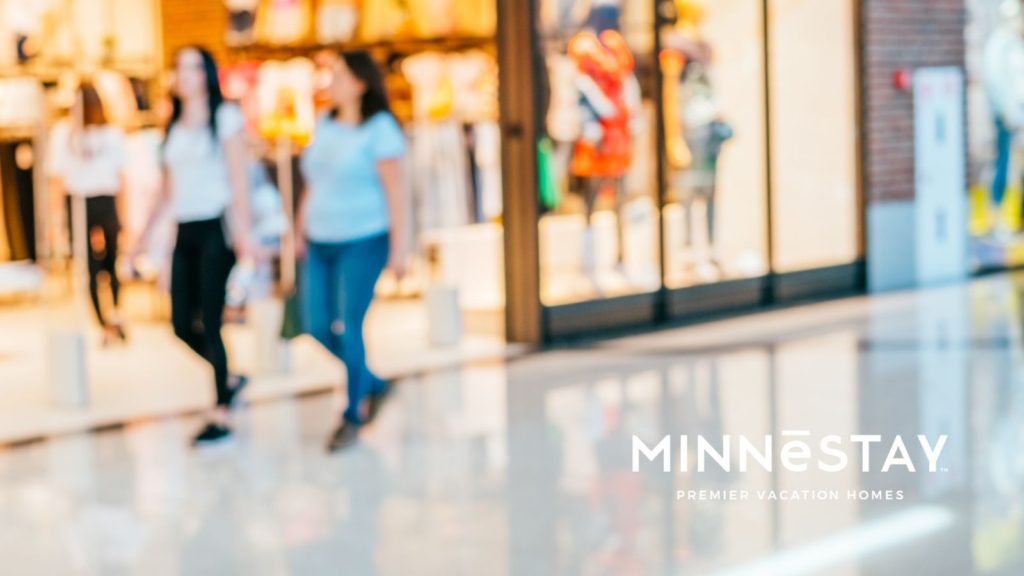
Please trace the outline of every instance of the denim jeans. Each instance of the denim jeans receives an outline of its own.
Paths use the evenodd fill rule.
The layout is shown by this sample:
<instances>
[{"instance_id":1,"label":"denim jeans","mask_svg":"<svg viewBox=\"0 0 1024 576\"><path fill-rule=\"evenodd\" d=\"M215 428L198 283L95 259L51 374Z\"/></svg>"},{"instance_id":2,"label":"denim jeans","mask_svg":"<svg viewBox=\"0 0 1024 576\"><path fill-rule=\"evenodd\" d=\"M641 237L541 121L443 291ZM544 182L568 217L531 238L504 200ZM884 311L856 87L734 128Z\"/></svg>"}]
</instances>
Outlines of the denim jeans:
<instances>
[{"instance_id":1,"label":"denim jeans","mask_svg":"<svg viewBox=\"0 0 1024 576\"><path fill-rule=\"evenodd\" d=\"M345 364L347 376L348 405L343 416L346 421L357 425L362 423L358 408L366 395L382 390L384 382L372 373L367 366L363 333L364 320L372 300L376 283L388 259L389 247L389 235L385 233L368 238L342 243L309 242L301 286L305 325L310 334Z\"/></svg>"},{"instance_id":2,"label":"denim jeans","mask_svg":"<svg viewBox=\"0 0 1024 576\"><path fill-rule=\"evenodd\" d=\"M1007 185L1013 134L1001 118L995 117L996 137L996 155L992 188L991 193L991 199L995 206L1001 206Z\"/></svg>"}]
</instances>

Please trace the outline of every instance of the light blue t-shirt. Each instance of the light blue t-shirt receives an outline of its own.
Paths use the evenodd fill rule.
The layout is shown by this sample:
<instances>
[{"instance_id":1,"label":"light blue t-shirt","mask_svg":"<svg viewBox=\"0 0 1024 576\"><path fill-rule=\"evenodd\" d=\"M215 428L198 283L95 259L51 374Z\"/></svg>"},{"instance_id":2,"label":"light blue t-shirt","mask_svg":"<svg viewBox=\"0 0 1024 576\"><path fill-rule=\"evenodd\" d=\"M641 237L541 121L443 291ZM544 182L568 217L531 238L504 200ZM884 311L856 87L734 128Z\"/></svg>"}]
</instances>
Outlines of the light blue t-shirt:
<instances>
[{"instance_id":1,"label":"light blue t-shirt","mask_svg":"<svg viewBox=\"0 0 1024 576\"><path fill-rule=\"evenodd\" d=\"M305 234L308 239L315 242L344 242L362 239L389 231L390 225L388 200L380 179L377 165L378 161L402 157L406 146L404 135L395 118L389 113L381 112L359 125L345 125L328 116L321 118L317 124L314 140L304 153L301 162L301 169L307 184L308 197L305 208Z\"/></svg>"}]
</instances>

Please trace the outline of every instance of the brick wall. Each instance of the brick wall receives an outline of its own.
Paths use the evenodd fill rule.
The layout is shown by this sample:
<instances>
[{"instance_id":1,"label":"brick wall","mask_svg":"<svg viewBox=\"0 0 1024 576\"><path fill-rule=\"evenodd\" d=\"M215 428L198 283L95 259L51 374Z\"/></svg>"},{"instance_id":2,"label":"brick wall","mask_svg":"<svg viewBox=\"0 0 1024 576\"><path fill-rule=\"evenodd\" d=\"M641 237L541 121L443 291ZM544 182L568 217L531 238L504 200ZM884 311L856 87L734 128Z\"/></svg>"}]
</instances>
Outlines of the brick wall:
<instances>
[{"instance_id":1,"label":"brick wall","mask_svg":"<svg viewBox=\"0 0 1024 576\"><path fill-rule=\"evenodd\" d=\"M864 128L864 191L868 202L912 199L914 195L914 159L912 94L908 91L899 91L893 85L892 76L895 71L902 68L912 71L917 67L948 65L964 67L966 11L964 0L861 0L862 43L862 101Z\"/></svg>"},{"instance_id":2,"label":"brick wall","mask_svg":"<svg viewBox=\"0 0 1024 576\"><path fill-rule=\"evenodd\" d=\"M224 37L227 26L227 11L223 0L161 0L162 24L165 64L169 64L176 50L183 46L197 44L209 48L219 62L227 62L227 49L224 43Z\"/></svg>"}]
</instances>

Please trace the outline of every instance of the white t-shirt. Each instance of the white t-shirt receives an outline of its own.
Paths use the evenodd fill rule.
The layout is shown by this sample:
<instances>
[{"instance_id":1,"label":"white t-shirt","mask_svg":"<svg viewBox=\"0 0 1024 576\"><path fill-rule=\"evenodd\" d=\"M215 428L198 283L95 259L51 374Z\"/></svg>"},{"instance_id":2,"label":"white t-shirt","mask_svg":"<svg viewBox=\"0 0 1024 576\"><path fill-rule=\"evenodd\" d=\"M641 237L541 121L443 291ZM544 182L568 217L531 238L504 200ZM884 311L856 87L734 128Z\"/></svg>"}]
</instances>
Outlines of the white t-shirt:
<instances>
[{"instance_id":1,"label":"white t-shirt","mask_svg":"<svg viewBox=\"0 0 1024 576\"><path fill-rule=\"evenodd\" d=\"M67 192L72 195L85 197L112 196L120 190L122 173L125 167L126 159L125 136L119 129L111 125L87 127L74 136L69 123L61 122L54 126L50 136L49 164L48 171L50 175L61 179Z\"/></svg>"},{"instance_id":2,"label":"white t-shirt","mask_svg":"<svg viewBox=\"0 0 1024 576\"><path fill-rule=\"evenodd\" d=\"M170 131L163 150L163 161L169 173L174 214L178 223L215 219L224 215L231 200L232 192L223 147L223 143L244 129L244 119L240 109L234 104L224 103L216 111L217 137L215 141L208 124L196 127L187 127L177 123Z\"/></svg>"}]
</instances>

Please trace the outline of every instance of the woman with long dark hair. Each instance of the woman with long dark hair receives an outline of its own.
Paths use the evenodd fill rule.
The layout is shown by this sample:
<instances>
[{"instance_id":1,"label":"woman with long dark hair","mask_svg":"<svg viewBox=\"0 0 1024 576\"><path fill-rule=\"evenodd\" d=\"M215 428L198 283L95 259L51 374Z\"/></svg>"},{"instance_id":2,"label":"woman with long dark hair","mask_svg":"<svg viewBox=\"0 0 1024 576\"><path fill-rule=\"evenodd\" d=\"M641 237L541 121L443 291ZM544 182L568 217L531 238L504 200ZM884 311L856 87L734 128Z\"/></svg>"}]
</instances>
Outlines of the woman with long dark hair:
<instances>
[{"instance_id":1,"label":"woman with long dark hair","mask_svg":"<svg viewBox=\"0 0 1024 576\"><path fill-rule=\"evenodd\" d=\"M120 202L126 153L124 133L108 122L100 96L92 84L84 83L78 88L76 100L71 112L70 130L56 134L51 142L49 171L57 188L66 193L69 230L73 229L72 207L73 197L83 197L86 216L86 241L88 248L89 291L96 317L104 333L104 344L127 339L117 312L119 302L120 284L116 268L121 227ZM105 312L99 292L99 278L106 275L113 309Z\"/></svg>"},{"instance_id":2,"label":"woman with long dark hair","mask_svg":"<svg viewBox=\"0 0 1024 576\"><path fill-rule=\"evenodd\" d=\"M208 51L199 47L186 47L176 54L172 98L172 114L167 127L162 153L164 179L160 198L154 205L142 234L143 244L157 216L170 204L178 226L172 260L171 281L172 322L176 336L212 365L215 380L216 406L209 414L207 423L194 439L196 445L216 443L230 438L227 411L247 379L229 374L228 360L221 332L229 273L237 258L255 258L250 237L249 189L243 117L238 106L224 101L219 83L216 63Z\"/></svg>"},{"instance_id":3,"label":"woman with long dark hair","mask_svg":"<svg viewBox=\"0 0 1024 576\"><path fill-rule=\"evenodd\" d=\"M387 264L399 277L405 270L400 248L404 243L404 207L401 198L401 159L405 152L405 138L389 107L381 71L367 52L346 52L328 62L332 79L327 90L335 108L318 122L314 139L302 158L302 171L308 187L298 212L299 256L305 256L304 274L301 284L306 326L311 334L346 365L348 404L339 425L327 444L331 452L356 442L359 427L375 417L390 386L367 367L363 330L364 320L373 298L375 284Z\"/></svg>"}]
</instances>

